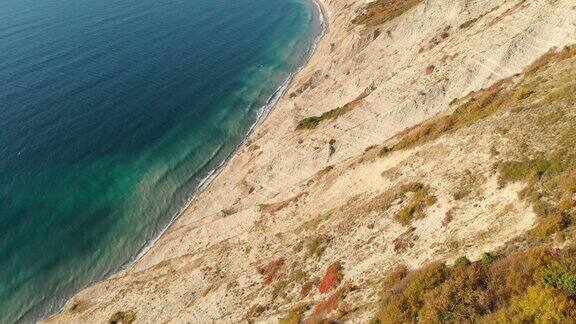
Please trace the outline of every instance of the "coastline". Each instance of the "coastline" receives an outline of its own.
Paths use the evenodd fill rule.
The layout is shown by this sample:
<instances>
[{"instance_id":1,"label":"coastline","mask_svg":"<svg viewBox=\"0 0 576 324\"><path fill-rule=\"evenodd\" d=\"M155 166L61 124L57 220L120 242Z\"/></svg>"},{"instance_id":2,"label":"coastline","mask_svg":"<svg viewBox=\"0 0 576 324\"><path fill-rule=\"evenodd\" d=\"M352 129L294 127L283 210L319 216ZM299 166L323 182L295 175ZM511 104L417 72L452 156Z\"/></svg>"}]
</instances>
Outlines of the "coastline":
<instances>
[{"instance_id":1,"label":"coastline","mask_svg":"<svg viewBox=\"0 0 576 324\"><path fill-rule=\"evenodd\" d=\"M185 213L196 198L215 180L230 161L239 151L243 147L249 142L251 137L257 129L266 119L281 98L292 85L298 75L310 62L314 54L317 47L329 30L328 20L326 19L327 13L322 0L304 0L316 6L321 24L321 30L312 42L312 46L307 50L308 54L303 64L286 79L282 84L270 97L262 108L258 110L256 121L250 127L243 139L227 157L215 168L209 171L207 175L199 181L199 185L186 204L182 207L162 230L147 244L137 253L135 258L116 271L116 273L128 267L146 255L154 245L174 223L180 217Z\"/></svg>"},{"instance_id":2,"label":"coastline","mask_svg":"<svg viewBox=\"0 0 576 324\"><path fill-rule=\"evenodd\" d=\"M214 169L208 171L207 175L200 179L199 184L190 198L174 215L166 226L161 229L152 239L135 254L135 256L113 272L106 275L103 279L92 282L82 289L83 290L93 285L106 280L112 277L135 264L146 255L163 236L174 224L180 217L184 215L194 201L219 176L221 172L240 150L248 144L254 133L274 109L279 100L285 95L287 90L292 86L300 72L305 69L310 62L318 46L329 30L329 25L327 17L327 12L321 0L304 0L310 5L315 7L316 10L312 9L313 15L316 14L320 24L320 32L314 36L310 46L306 51L305 59L299 67L293 72L289 76L274 93L270 96L265 105L258 109L257 116L254 122L249 128L247 132L241 141ZM55 302L56 307L44 317L39 320L42 322L56 316L74 295L70 298L60 300Z\"/></svg>"},{"instance_id":3,"label":"coastline","mask_svg":"<svg viewBox=\"0 0 576 324\"><path fill-rule=\"evenodd\" d=\"M469 206L459 205L459 217L447 232L441 220L452 208L451 190L459 176L454 170L477 168L486 148L480 153L434 160L437 155L458 154L458 139L378 158L377 148L398 133L446 110L450 102L468 92L488 86L497 80L494 74L470 60L475 52L492 53L511 76L548 48L525 51L515 43L514 31L497 26L480 32L481 24L469 29L453 28L440 45L423 51L419 49L451 26L459 26L471 18L481 16L488 22L509 9L503 1L498 12L487 13L493 6L480 6L468 15L445 15L460 9L456 4L438 2L422 4L375 32L354 26L351 22L365 5L365 1L336 0L329 2L317 2L328 25L308 60L279 92L273 103L226 162L211 175L204 186L146 251L122 271L85 289L70 299L60 313L47 321L62 322L104 319L120 312L134 315L137 320L153 322L245 322L254 319L271 322L283 317L301 304L320 305L332 295L314 290L303 296L300 289L308 282L315 283L335 261L341 263L345 281L360 286L346 301L359 309L349 322L367 322L378 304L373 297L380 291L375 282L400 261L411 268L420 266L430 260L452 260L464 254L473 259L502 245L504 241L530 228L530 210L516 198L520 186L511 186L498 195ZM436 190L438 202L427 218L414 224L414 242L405 253L397 251L394 243L411 232L393 221L393 213L371 210L372 198L400 184L422 181ZM356 100L369 87L374 89L354 110L309 130L294 131L302 118L319 115ZM516 211L508 220L515 226L496 227L499 207L513 206ZM474 245L442 249L451 236L458 245L460 237L475 237ZM310 257L307 248L318 239L323 251L316 257ZM543 27L529 36L547 39L554 31ZM306 282L295 282L291 276L298 270L304 271ZM423 73L432 62L437 66L429 75ZM281 268L268 279L266 270ZM524 20L517 20L515 27L526 28ZM537 14L541 11L533 5L528 14ZM567 39L559 38L554 41L561 46ZM489 170L479 169L477 173L489 175ZM479 150L473 143L463 148ZM545 19L554 20L552 13Z\"/></svg>"}]
</instances>

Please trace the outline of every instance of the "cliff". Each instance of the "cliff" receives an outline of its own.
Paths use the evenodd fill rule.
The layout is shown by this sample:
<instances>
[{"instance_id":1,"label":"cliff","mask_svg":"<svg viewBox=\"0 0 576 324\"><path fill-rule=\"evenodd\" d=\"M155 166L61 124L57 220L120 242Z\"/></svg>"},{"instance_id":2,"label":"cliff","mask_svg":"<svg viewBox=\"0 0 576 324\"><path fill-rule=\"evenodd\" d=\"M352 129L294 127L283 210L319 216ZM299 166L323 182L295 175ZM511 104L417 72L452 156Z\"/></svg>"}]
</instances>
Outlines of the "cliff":
<instances>
[{"instance_id":1,"label":"cliff","mask_svg":"<svg viewBox=\"0 0 576 324\"><path fill-rule=\"evenodd\" d=\"M391 288L410 272L434 261L451 264L464 255L471 262L493 254L505 256L538 246L565 248L573 241L572 221L576 188L574 133L576 126L576 59L574 48L563 48L576 42L576 8L572 0L493 1L381 0L371 3L352 0L327 0L324 5L329 28L308 65L301 71L265 121L213 181L140 260L119 273L78 293L49 322L188 322L289 321L331 319L361 323L377 317L385 323ZM401 312L410 321L426 303L421 298L416 306ZM400 264L407 267L398 280L388 280Z\"/></svg>"}]
</instances>

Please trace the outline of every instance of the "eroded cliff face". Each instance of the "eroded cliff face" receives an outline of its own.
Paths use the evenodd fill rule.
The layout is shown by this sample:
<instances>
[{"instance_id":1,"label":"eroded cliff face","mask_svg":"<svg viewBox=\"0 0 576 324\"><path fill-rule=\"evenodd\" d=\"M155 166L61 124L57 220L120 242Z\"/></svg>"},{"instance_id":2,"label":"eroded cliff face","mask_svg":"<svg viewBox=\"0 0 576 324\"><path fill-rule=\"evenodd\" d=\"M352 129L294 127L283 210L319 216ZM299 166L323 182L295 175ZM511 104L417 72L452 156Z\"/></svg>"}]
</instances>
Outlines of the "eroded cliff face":
<instances>
[{"instance_id":1,"label":"eroded cliff face","mask_svg":"<svg viewBox=\"0 0 576 324\"><path fill-rule=\"evenodd\" d=\"M215 179L139 261L119 273L78 293L50 322L106 322L110 320L146 322L218 322L337 319L354 322L367 321L377 313L383 277L398 263L414 269L434 260L452 262L461 255L476 260L485 252L531 245L529 237L542 223L535 202L522 195L529 179L506 178L506 162L532 160L536 154L553 154L553 148L562 146L557 137L573 128L575 115L572 71L576 71L575 57L556 58L529 71L525 68L552 48L576 43L576 8L573 0L495 1L383 1L368 4L362 1L333 0L324 2L329 29L307 67L298 76L262 125Z\"/></svg>"}]
</instances>

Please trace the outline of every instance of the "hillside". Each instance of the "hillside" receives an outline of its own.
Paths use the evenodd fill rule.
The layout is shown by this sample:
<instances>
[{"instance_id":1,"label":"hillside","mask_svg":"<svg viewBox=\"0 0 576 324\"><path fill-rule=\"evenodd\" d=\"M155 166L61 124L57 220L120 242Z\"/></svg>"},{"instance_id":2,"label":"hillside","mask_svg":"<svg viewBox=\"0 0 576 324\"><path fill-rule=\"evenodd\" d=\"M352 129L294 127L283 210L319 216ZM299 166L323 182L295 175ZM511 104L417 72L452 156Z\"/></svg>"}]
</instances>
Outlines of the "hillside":
<instances>
[{"instance_id":1,"label":"hillside","mask_svg":"<svg viewBox=\"0 0 576 324\"><path fill-rule=\"evenodd\" d=\"M460 322L464 320L494 322L568 321L576 315L576 255L573 249L576 214L576 46L576 7L571 0L457 1L378 0L369 4L352 0L334 0L324 2L329 28L314 55L262 125L214 180L141 259L117 274L78 293L60 312L46 322L224 322L315 322L326 319L348 322Z\"/></svg>"}]
</instances>

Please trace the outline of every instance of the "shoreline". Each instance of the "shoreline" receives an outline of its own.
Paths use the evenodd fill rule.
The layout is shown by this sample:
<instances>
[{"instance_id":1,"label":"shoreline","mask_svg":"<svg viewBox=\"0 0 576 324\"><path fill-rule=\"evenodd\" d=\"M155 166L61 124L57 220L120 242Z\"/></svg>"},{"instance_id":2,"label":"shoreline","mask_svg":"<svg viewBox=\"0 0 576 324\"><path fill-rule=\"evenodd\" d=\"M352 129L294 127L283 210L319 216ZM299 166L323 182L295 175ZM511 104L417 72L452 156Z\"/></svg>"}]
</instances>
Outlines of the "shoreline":
<instances>
[{"instance_id":1,"label":"shoreline","mask_svg":"<svg viewBox=\"0 0 576 324\"><path fill-rule=\"evenodd\" d=\"M186 203L171 219L167 225L157 234L155 238L138 251L135 258L121 267L114 273L105 277L107 278L125 269L139 260L147 254L158 240L167 232L177 219L178 219L186 212L197 197L219 176L221 172L232 159L249 140L256 130L266 119L274 109L279 101L293 83L299 73L308 66L319 44L324 38L329 31L329 26L326 9L320 0L304 0L316 6L320 23L320 33L313 39L311 47L306 50L309 54L300 67L290 75L274 93L270 96L265 105L260 108L257 114L257 117L253 124L249 127L248 131L241 141L228 156L219 163L217 167L209 171L206 176L201 179L197 188ZM92 282L89 286L102 280Z\"/></svg>"},{"instance_id":2,"label":"shoreline","mask_svg":"<svg viewBox=\"0 0 576 324\"><path fill-rule=\"evenodd\" d=\"M291 86L299 73L308 66L319 44L324 38L329 31L329 26L326 9L321 0L305 0L309 3L316 6L320 23L320 33L314 37L311 47L307 49L309 54L301 66L289 76L275 92L270 96L265 105L260 108L257 114L257 117L242 140L226 158L221 161L217 167L209 171L207 175L200 180L197 188L188 201L175 215L164 228L160 231L156 237L147 244L137 253L135 258L119 269L116 273L128 267L139 260L146 255L158 240L168 231L175 221L185 213L196 198L200 194L219 176L221 172L232 159L249 140L256 130L266 119L274 109L281 98Z\"/></svg>"},{"instance_id":3,"label":"shoreline","mask_svg":"<svg viewBox=\"0 0 576 324\"><path fill-rule=\"evenodd\" d=\"M228 164L250 140L255 131L258 129L267 118L277 105L279 100L284 96L297 77L309 64L314 55L319 44L325 37L329 31L329 26L326 9L321 0L304 0L316 9L311 9L320 23L320 30L318 34L314 36L310 47L306 49L307 55L301 65L293 72L288 77L272 95L270 96L265 105L258 109L254 123L250 126L246 134L234 149L214 168L208 171L206 175L198 181L199 183L197 187L193 192L187 202L179 209L165 226L135 254L135 257L129 260L115 271L107 274L100 279L90 283L69 297L56 302L53 311L49 311L39 319L40 322L47 320L60 313L65 305L76 295L83 290L89 287L102 282L110 278L127 269L136 263L149 253L155 245L165 234L172 227L176 221L186 213L192 204L205 189L218 177Z\"/></svg>"},{"instance_id":4,"label":"shoreline","mask_svg":"<svg viewBox=\"0 0 576 324\"><path fill-rule=\"evenodd\" d=\"M525 30L531 22L508 17L487 28L500 14L508 15L508 6L504 5L495 13L488 4L470 9L468 15L461 15L457 3L427 2L372 30L353 23L367 3L354 0L331 1L311 0L326 22L314 46L307 40L312 52L306 61L301 54L296 62L304 62L268 100L262 100L261 114L254 121L227 161L206 176L200 190L138 259L120 272L77 293L50 322L97 321L121 314L145 322L275 322L283 318L313 319L317 315L352 322L368 322L378 310L380 286L388 271L401 262L414 269L432 260L450 262L463 255L476 260L484 251L495 251L507 239L531 228L531 211L517 196L520 186L513 185L495 195L484 196L484 190L496 192L497 183L489 163L492 141L477 141L486 132L466 129L466 133L449 136L381 157L378 149L396 134L450 109L449 103L469 90L485 88L497 81L493 73L477 62L501 61L511 74L543 54L546 49L529 51L519 46L515 28L501 28L503 24ZM379 204L403 184L420 183L432 192L436 202L426 207L426 215L407 226L396 221L397 214L410 200L388 207ZM455 201L454 190L462 186L461 176L471 171L483 181L477 195ZM308 130L296 130L301 119L325 114L353 102L353 108ZM341 280L328 292L314 288L337 263ZM557 33L544 27L526 33L527 37L547 38ZM343 315L338 307L323 311L334 295L351 312ZM456 28L474 17L486 17L470 28ZM540 7L522 7L522 14L540 15ZM457 209L457 216L447 229L445 218ZM500 226L501 210L506 210L506 226ZM473 55L479 51L493 55L484 59ZM297 313L302 305L310 305L309 309ZM359 288L348 292L348 283ZM432 63L435 71L425 74ZM558 46L569 39L558 38ZM551 13L546 19L555 20Z\"/></svg>"}]
</instances>

